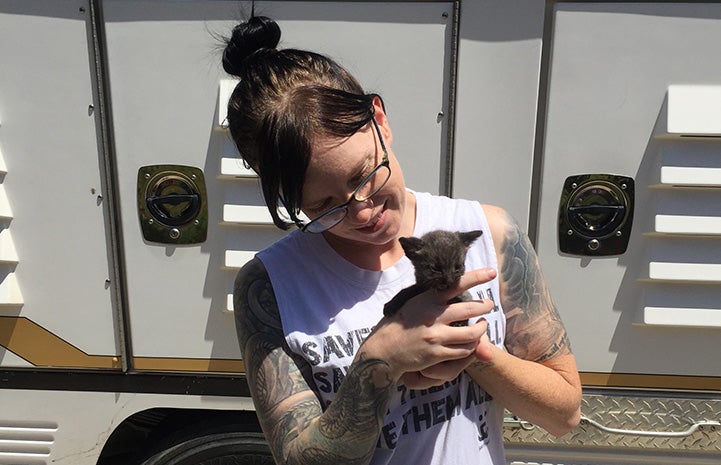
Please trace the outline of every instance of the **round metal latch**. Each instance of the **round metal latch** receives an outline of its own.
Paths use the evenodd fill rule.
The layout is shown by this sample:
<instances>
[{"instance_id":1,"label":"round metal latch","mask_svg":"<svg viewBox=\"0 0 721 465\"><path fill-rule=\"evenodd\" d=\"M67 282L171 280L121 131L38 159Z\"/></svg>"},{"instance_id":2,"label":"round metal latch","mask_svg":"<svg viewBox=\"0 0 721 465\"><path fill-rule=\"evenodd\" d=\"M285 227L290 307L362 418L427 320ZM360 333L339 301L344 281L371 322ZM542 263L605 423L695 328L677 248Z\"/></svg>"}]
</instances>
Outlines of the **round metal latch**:
<instances>
[{"instance_id":1,"label":"round metal latch","mask_svg":"<svg viewBox=\"0 0 721 465\"><path fill-rule=\"evenodd\" d=\"M615 255L624 253L627 247L633 219L634 185L633 179L628 177L608 174L586 174L567 177L565 182L559 207L559 226L558 239L561 252L576 255Z\"/></svg>"},{"instance_id":2,"label":"round metal latch","mask_svg":"<svg viewBox=\"0 0 721 465\"><path fill-rule=\"evenodd\" d=\"M190 244L204 242L207 236L207 204L205 183L202 171L197 168L179 165L153 165L140 168L138 172L138 209L143 236L147 241L174 244Z\"/></svg>"},{"instance_id":3,"label":"round metal latch","mask_svg":"<svg viewBox=\"0 0 721 465\"><path fill-rule=\"evenodd\" d=\"M569 222L573 230L591 238L602 238L614 233L622 224L626 218L626 212L628 201L618 187L610 183L599 181L589 183L574 190L568 203L567 212Z\"/></svg>"},{"instance_id":4,"label":"round metal latch","mask_svg":"<svg viewBox=\"0 0 721 465\"><path fill-rule=\"evenodd\" d=\"M181 173L164 173L160 176L157 176L148 183L146 202L148 210L155 219L168 226L177 226L184 225L195 219L200 212L200 196L194 183Z\"/></svg>"}]
</instances>

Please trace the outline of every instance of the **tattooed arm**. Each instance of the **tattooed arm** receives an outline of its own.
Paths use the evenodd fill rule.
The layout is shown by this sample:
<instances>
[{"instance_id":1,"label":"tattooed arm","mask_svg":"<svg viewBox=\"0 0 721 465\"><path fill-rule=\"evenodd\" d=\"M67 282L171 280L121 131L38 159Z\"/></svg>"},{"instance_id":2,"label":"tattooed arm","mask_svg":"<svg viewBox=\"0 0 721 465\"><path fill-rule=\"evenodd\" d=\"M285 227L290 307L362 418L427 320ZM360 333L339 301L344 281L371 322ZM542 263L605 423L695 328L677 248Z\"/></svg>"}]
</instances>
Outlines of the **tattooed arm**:
<instances>
[{"instance_id":1,"label":"tattooed arm","mask_svg":"<svg viewBox=\"0 0 721 465\"><path fill-rule=\"evenodd\" d=\"M395 385L388 373L388 367L385 362L365 356L361 351L351 367L334 401L324 413L318 400L311 388L310 366L299 357L294 357L286 344L275 297L265 267L255 258L241 269L236 280L234 292L234 305L239 342L241 347L251 393L261 425L277 463L303 465L338 463L354 465L368 464L374 451L391 391Z\"/></svg>"},{"instance_id":2,"label":"tattooed arm","mask_svg":"<svg viewBox=\"0 0 721 465\"><path fill-rule=\"evenodd\" d=\"M580 419L581 387L575 361L564 326L544 280L536 254L529 240L512 217L500 208L483 205L489 222L499 262L500 299L507 319L505 343L507 352L492 346L491 351L492 357L490 361L473 363L467 370L477 383L514 414L542 427L556 436L564 434L574 427Z\"/></svg>"}]
</instances>

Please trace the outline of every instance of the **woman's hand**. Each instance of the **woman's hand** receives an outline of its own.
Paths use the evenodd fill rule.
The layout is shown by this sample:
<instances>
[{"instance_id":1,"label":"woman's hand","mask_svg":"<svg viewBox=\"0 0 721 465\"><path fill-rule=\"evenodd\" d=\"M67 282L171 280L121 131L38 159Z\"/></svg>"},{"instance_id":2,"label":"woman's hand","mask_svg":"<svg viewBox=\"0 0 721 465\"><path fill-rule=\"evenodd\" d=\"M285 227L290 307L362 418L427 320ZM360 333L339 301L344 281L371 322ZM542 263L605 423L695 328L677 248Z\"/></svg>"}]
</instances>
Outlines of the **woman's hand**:
<instances>
[{"instance_id":1,"label":"woman's hand","mask_svg":"<svg viewBox=\"0 0 721 465\"><path fill-rule=\"evenodd\" d=\"M441 292L429 290L411 299L393 316L382 319L374 331L365 341L362 350L367 356L387 361L396 380L412 388L430 387L453 379L473 361L487 352L490 357L490 350L479 349L479 345L490 344L486 335L487 325L483 319L469 326L450 326L454 322L479 317L491 311L494 304L489 300L478 300L448 304L449 300L474 286L487 282L495 278L496 270L489 268L467 271L455 286Z\"/></svg>"},{"instance_id":2,"label":"woman's hand","mask_svg":"<svg viewBox=\"0 0 721 465\"><path fill-rule=\"evenodd\" d=\"M481 337L474 354L462 359L445 361L416 372L409 372L405 373L401 376L400 383L411 389L426 389L437 386L457 378L468 366L477 361L486 362L491 360L491 343L484 328L484 333ZM480 319L475 325L482 325L487 329L487 324L484 319Z\"/></svg>"}]
</instances>

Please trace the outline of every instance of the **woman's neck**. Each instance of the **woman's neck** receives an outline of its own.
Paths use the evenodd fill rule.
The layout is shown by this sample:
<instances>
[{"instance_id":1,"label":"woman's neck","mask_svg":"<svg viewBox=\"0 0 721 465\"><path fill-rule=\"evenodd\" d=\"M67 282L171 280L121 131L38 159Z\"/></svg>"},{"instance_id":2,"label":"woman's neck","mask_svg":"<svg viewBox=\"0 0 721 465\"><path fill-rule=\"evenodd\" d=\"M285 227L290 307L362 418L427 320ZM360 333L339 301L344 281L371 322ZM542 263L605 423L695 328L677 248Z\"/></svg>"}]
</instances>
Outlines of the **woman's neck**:
<instances>
[{"instance_id":1,"label":"woman's neck","mask_svg":"<svg viewBox=\"0 0 721 465\"><path fill-rule=\"evenodd\" d=\"M370 244L346 240L330 234L324 235L326 242L342 257L359 268L376 271L382 271L396 264L404 255L404 251L398 239L402 237L412 236L415 228L416 214L416 200L414 195L408 191L406 199L406 206L402 225L397 236L392 240L383 244Z\"/></svg>"}]
</instances>

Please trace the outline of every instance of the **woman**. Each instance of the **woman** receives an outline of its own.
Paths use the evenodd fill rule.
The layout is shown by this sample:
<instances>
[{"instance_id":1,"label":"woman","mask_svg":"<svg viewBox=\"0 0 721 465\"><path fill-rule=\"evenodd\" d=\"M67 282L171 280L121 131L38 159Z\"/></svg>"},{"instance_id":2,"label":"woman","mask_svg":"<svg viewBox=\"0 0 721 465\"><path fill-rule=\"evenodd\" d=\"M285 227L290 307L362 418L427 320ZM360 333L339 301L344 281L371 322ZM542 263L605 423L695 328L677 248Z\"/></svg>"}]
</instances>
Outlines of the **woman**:
<instances>
[{"instance_id":1,"label":"woman","mask_svg":"<svg viewBox=\"0 0 721 465\"><path fill-rule=\"evenodd\" d=\"M324 55L292 49L276 50L281 31L273 20L255 16L236 27L223 55L224 70L240 78L228 106L229 129L242 157L259 175L265 200L276 225L285 229L294 224L300 228L260 253L239 272L235 286L235 309L238 335L259 420L277 463L410 464L503 464L502 421L504 407L559 436L575 426L579 420L580 383L566 333L546 287L533 248L516 223L501 208L407 190L398 161L392 152L393 134L380 96L366 93L348 72ZM413 283L413 270L399 243L400 236L419 236L432 229L483 230L484 234L468 251L465 274L455 288L442 292L428 291L411 300L392 316L383 318L383 305L401 289ZM446 301L468 289L477 300L448 305ZM468 327L450 326L454 321L470 319Z\"/></svg>"}]
</instances>

